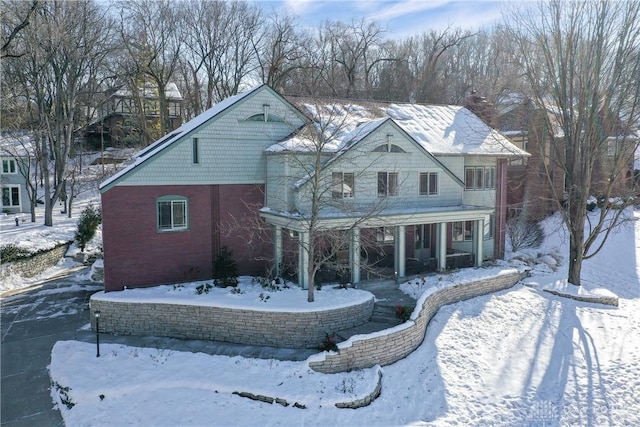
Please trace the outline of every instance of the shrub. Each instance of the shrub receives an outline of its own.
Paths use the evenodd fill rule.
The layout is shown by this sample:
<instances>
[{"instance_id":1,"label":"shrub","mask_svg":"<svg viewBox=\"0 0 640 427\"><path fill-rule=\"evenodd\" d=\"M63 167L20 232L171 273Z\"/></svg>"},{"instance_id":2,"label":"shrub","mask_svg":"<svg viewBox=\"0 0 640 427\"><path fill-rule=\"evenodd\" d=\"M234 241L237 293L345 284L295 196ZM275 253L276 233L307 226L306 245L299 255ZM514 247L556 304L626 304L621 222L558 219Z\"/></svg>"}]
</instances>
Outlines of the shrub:
<instances>
[{"instance_id":1,"label":"shrub","mask_svg":"<svg viewBox=\"0 0 640 427\"><path fill-rule=\"evenodd\" d=\"M404 306L400 305L396 307L396 316L402 320L404 322L405 322L410 319L411 315L413 311L413 308L409 306Z\"/></svg>"},{"instance_id":2,"label":"shrub","mask_svg":"<svg viewBox=\"0 0 640 427\"><path fill-rule=\"evenodd\" d=\"M327 333L325 337L325 340L319 345L318 349L321 351L333 351L338 352L337 342L336 341L335 334L331 334L331 335Z\"/></svg>"},{"instance_id":3,"label":"shrub","mask_svg":"<svg viewBox=\"0 0 640 427\"><path fill-rule=\"evenodd\" d=\"M77 243L83 253L87 244L95 235L98 226L101 222L101 213L99 208L95 208L92 206L87 206L82 212L77 224L78 228L75 234L74 239Z\"/></svg>"},{"instance_id":4,"label":"shrub","mask_svg":"<svg viewBox=\"0 0 640 427\"><path fill-rule=\"evenodd\" d=\"M213 274L214 284L218 287L238 286L239 280L238 282L237 264L233 257L232 252L226 247L222 247L213 264Z\"/></svg>"},{"instance_id":5,"label":"shrub","mask_svg":"<svg viewBox=\"0 0 640 427\"><path fill-rule=\"evenodd\" d=\"M211 285L207 283L208 284L202 284L196 287L196 294L199 295L206 293L207 293L207 295L212 287Z\"/></svg>"},{"instance_id":6,"label":"shrub","mask_svg":"<svg viewBox=\"0 0 640 427\"><path fill-rule=\"evenodd\" d=\"M32 255L27 249L21 248L13 244L8 244L1 247L0 250L0 259L3 263L15 261L28 258Z\"/></svg>"},{"instance_id":7,"label":"shrub","mask_svg":"<svg viewBox=\"0 0 640 427\"><path fill-rule=\"evenodd\" d=\"M531 221L527 221L519 217L512 217L507 223L508 234L510 239L513 252L526 248L538 248L544 240L544 232L541 225L537 222Z\"/></svg>"}]
</instances>

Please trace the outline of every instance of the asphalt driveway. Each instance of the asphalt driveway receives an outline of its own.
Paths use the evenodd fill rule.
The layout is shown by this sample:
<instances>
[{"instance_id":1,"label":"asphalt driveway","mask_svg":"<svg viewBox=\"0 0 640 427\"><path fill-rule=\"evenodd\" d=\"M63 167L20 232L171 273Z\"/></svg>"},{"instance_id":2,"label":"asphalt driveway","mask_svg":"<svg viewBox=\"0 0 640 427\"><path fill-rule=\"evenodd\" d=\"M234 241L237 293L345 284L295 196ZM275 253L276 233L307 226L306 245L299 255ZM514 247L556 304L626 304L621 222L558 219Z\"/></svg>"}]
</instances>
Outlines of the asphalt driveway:
<instances>
[{"instance_id":1,"label":"asphalt driveway","mask_svg":"<svg viewBox=\"0 0 640 427\"><path fill-rule=\"evenodd\" d=\"M64 426L63 419L58 409L54 407L50 393L51 384L47 367L50 363L52 347L57 341L75 339L79 329L89 323L89 296L100 288L94 284L78 282L69 278L54 280L1 300L1 407L0 418L2 426Z\"/></svg>"}]
</instances>

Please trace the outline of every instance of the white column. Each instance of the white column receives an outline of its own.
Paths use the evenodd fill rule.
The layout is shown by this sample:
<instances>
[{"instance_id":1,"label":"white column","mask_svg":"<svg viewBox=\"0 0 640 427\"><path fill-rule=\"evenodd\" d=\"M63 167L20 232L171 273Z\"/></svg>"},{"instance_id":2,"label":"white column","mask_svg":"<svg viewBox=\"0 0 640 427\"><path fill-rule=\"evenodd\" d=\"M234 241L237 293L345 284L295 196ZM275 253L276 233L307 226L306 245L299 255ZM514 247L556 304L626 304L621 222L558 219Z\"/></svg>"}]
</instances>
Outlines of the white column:
<instances>
[{"instance_id":1,"label":"white column","mask_svg":"<svg viewBox=\"0 0 640 427\"><path fill-rule=\"evenodd\" d=\"M474 242L475 262L475 266L478 267L482 265L483 257L483 247L484 225L484 220L480 219L475 221L474 226L474 233L473 238Z\"/></svg>"},{"instance_id":2,"label":"white column","mask_svg":"<svg viewBox=\"0 0 640 427\"><path fill-rule=\"evenodd\" d=\"M308 251L309 247L309 232L298 232L299 239L298 246L298 280L299 284L303 289L307 289L309 284L308 266L309 264L309 255Z\"/></svg>"},{"instance_id":3,"label":"white column","mask_svg":"<svg viewBox=\"0 0 640 427\"><path fill-rule=\"evenodd\" d=\"M360 259L361 261L360 253L361 249L360 236L360 228L356 227L351 230L350 249L350 258L351 280L353 285L360 283L360 266L361 268Z\"/></svg>"},{"instance_id":4,"label":"white column","mask_svg":"<svg viewBox=\"0 0 640 427\"><path fill-rule=\"evenodd\" d=\"M438 265L437 267L439 271L446 271L446 257L447 235L447 222L437 223L437 227L436 234L437 232L436 243L436 248L438 261Z\"/></svg>"},{"instance_id":5,"label":"white column","mask_svg":"<svg viewBox=\"0 0 640 427\"><path fill-rule=\"evenodd\" d=\"M275 277L280 277L282 272L283 252L283 244L282 227L275 225L274 228L274 269Z\"/></svg>"},{"instance_id":6,"label":"white column","mask_svg":"<svg viewBox=\"0 0 640 427\"><path fill-rule=\"evenodd\" d=\"M401 225L396 227L395 226L394 247L394 261L395 271L397 274L397 278L404 278L406 275L406 250L405 246L406 236L406 225Z\"/></svg>"}]
</instances>

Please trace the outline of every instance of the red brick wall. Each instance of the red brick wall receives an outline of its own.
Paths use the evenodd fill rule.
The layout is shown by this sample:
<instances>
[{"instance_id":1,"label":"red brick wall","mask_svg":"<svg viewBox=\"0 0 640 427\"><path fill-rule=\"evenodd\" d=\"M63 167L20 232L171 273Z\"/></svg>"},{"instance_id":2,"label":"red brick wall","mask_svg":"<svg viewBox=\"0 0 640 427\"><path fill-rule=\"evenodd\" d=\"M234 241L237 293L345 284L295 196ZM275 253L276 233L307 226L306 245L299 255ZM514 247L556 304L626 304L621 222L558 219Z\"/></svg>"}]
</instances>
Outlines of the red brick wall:
<instances>
[{"instance_id":1,"label":"red brick wall","mask_svg":"<svg viewBox=\"0 0 640 427\"><path fill-rule=\"evenodd\" d=\"M264 273L264 263L254 260L256 254L271 255L270 241L251 244L239 236L245 236L252 231L245 219L257 216L250 210L262 205L263 199L262 190L256 185L204 186L117 186L102 194L103 236L105 267L105 291L121 290L125 287L136 287L195 280L211 279L213 260L220 247L225 246L232 250L239 265L240 275ZM156 199L168 195L179 195L189 198L189 230L158 233L157 228ZM231 218L244 223L244 229L232 236Z\"/></svg>"}]
</instances>

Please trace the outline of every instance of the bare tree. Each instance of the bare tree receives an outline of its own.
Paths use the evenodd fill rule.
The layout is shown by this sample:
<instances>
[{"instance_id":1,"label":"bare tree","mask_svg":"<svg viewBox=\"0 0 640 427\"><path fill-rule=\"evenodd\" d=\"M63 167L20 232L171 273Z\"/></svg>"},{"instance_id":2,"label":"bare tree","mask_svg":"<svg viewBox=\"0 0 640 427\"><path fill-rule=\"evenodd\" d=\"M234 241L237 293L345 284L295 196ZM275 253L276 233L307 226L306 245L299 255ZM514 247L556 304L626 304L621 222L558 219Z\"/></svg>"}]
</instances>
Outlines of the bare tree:
<instances>
[{"instance_id":1,"label":"bare tree","mask_svg":"<svg viewBox=\"0 0 640 427\"><path fill-rule=\"evenodd\" d=\"M25 50L19 53L11 50L12 45L22 30L30 24L30 18L38 6L38 0L32 0L31 2L3 0L1 3L2 12L1 16L2 34L0 50L0 58L10 57L17 58L25 54Z\"/></svg>"},{"instance_id":2,"label":"bare tree","mask_svg":"<svg viewBox=\"0 0 640 427\"><path fill-rule=\"evenodd\" d=\"M539 3L537 8L516 10L512 13L510 27L513 37L518 43L521 67L537 106L543 110L547 144L541 147L547 179L551 182L553 203L560 212L569 231L570 241L568 282L580 286L582 261L593 256L601 249L610 233L624 218L623 209L630 201L625 197L625 170L632 160L633 153L638 146L638 129L640 122L640 2L593 1L573 2L552 1ZM598 218L585 231L587 198L597 192L603 200ZM552 183L554 169L560 169L565 179L564 192ZM609 203L614 196L623 196L615 203Z\"/></svg>"},{"instance_id":3,"label":"bare tree","mask_svg":"<svg viewBox=\"0 0 640 427\"><path fill-rule=\"evenodd\" d=\"M150 136L152 140L167 133L169 129L169 112L166 88L176 71L182 46L179 39L178 29L180 25L180 10L174 3L167 0L158 1L144 0L122 3L121 36L123 45L128 55L130 71L127 76L131 92L138 101L138 106L142 115L157 114L159 118L159 129ZM158 98L157 108L148 102L148 98Z\"/></svg>"},{"instance_id":4,"label":"bare tree","mask_svg":"<svg viewBox=\"0 0 640 427\"><path fill-rule=\"evenodd\" d=\"M310 40L307 34L298 30L295 18L288 14L274 14L269 17L265 34L259 45L255 45L258 60L260 64L259 70L261 81L280 91L284 89L294 70L304 67L305 46L309 45Z\"/></svg>"},{"instance_id":5,"label":"bare tree","mask_svg":"<svg viewBox=\"0 0 640 427\"><path fill-rule=\"evenodd\" d=\"M27 97L24 104L37 114L37 123L32 124L33 135L38 144L38 151L45 196L45 225L52 226L52 212L57 201L65 192L65 173L73 142L74 132L79 126L78 101L83 87L91 78L91 72L97 69L95 65L104 60L106 40L110 37L109 21L104 11L92 0L72 2L56 1L39 3L30 20L31 24L23 29L25 55L15 59L11 64L23 87L23 95Z\"/></svg>"}]
</instances>

